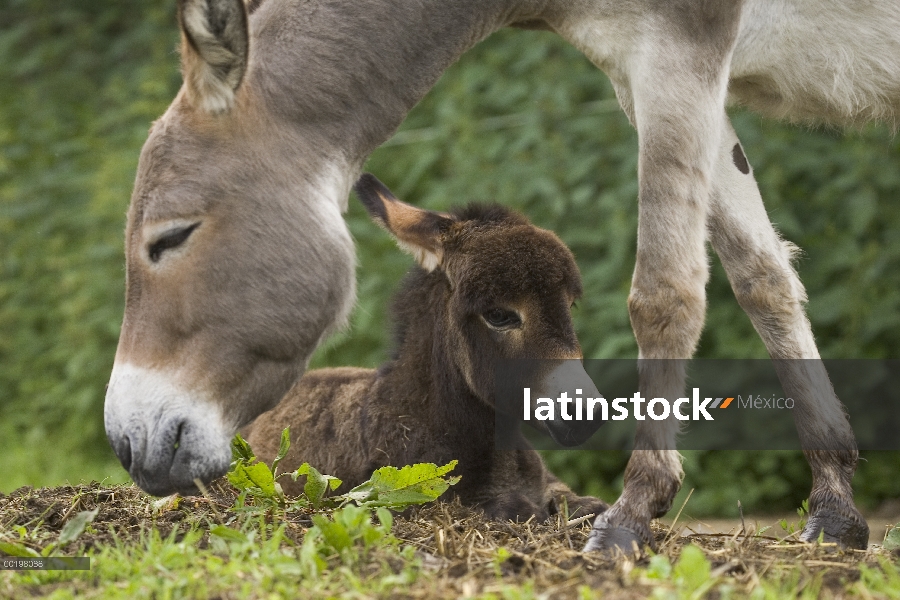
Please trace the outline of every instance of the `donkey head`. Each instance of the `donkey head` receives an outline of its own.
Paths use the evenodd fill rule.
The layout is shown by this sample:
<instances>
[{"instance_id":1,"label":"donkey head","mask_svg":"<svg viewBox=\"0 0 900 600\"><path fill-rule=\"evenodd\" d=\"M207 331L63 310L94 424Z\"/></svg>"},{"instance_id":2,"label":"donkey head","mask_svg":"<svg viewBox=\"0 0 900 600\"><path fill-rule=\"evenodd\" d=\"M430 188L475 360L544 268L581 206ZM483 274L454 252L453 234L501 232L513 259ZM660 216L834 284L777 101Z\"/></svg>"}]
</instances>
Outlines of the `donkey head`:
<instances>
[{"instance_id":1,"label":"donkey head","mask_svg":"<svg viewBox=\"0 0 900 600\"><path fill-rule=\"evenodd\" d=\"M580 388L586 395L600 395L581 365L582 354L572 322L571 307L582 292L580 275L571 252L554 233L532 226L525 217L502 207L472 205L448 214L423 210L397 200L373 175L364 174L354 188L371 216L394 236L401 247L409 251L423 269L442 275L446 283L444 322L436 324L455 367L478 398L500 411L521 415L522 387L531 387L537 395L555 398L562 392ZM559 442L570 446L581 442L593 432L562 420L546 421L548 432ZM509 398L498 395L498 378L500 374L519 391L515 408L509 407Z\"/></svg>"},{"instance_id":2,"label":"donkey head","mask_svg":"<svg viewBox=\"0 0 900 600\"><path fill-rule=\"evenodd\" d=\"M344 321L354 298L354 256L352 242L340 213L350 185L319 176L333 172L314 150L315 142L273 125L263 99L246 82L252 75L246 12L242 0L181 0L179 15L183 34L182 57L185 85L169 109L153 126L142 152L126 228L126 305L120 340L105 402L105 425L112 447L137 484L154 495L192 491L196 478L205 482L225 473L230 461L229 441L237 429L277 403L303 370L312 350L326 333Z\"/></svg>"}]
</instances>

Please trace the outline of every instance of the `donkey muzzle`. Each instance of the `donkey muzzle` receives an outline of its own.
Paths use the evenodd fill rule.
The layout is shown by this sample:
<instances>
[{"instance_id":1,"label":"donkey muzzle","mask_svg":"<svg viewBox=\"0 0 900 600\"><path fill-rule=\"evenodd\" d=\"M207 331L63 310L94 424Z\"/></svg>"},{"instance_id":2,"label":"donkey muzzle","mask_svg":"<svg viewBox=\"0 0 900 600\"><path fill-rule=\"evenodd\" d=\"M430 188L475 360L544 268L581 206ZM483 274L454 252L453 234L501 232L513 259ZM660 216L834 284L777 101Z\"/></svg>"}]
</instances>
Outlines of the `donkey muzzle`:
<instances>
[{"instance_id":1,"label":"donkey muzzle","mask_svg":"<svg viewBox=\"0 0 900 600\"><path fill-rule=\"evenodd\" d=\"M585 409L586 399L600 397L599 391L585 370L581 360L572 359L561 361L542 378L541 384L534 392L533 399L542 398L551 400L555 405L551 418L542 421L547 432L556 443L568 447L580 445L585 442L597 431L604 421L591 418ZM581 410L577 409L580 402Z\"/></svg>"},{"instance_id":2,"label":"donkey muzzle","mask_svg":"<svg viewBox=\"0 0 900 600\"><path fill-rule=\"evenodd\" d=\"M171 379L158 372L129 365L115 365L105 402L104 419L108 439L115 453L136 484L149 494L163 496L178 492L184 494L197 493L196 480L207 483L227 472L231 461L230 447L231 431L224 424L219 411L212 403L173 384Z\"/></svg>"},{"instance_id":3,"label":"donkey muzzle","mask_svg":"<svg viewBox=\"0 0 900 600\"><path fill-rule=\"evenodd\" d=\"M589 439L605 421L587 412L588 399L600 397L598 390L583 366L581 359L510 359L502 362L497 368L496 377L497 400L495 406L503 422L520 422L523 416L527 424L550 435L555 442L567 447L580 445Z\"/></svg>"}]
</instances>

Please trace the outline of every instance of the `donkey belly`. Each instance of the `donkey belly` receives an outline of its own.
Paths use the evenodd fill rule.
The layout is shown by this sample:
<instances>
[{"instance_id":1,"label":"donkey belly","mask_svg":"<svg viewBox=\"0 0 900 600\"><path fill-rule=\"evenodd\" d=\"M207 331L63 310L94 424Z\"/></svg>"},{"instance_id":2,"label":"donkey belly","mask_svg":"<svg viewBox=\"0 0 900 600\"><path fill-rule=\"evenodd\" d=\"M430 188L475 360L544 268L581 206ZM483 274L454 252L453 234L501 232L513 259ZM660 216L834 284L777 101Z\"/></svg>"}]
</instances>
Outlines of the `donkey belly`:
<instances>
[{"instance_id":1,"label":"donkey belly","mask_svg":"<svg viewBox=\"0 0 900 600\"><path fill-rule=\"evenodd\" d=\"M840 0L746 0L742 12L739 34L732 61L729 91L732 100L769 116L804 121L852 125L875 119L895 121L900 114L900 3L895 0L874 0L859 2Z\"/></svg>"}]
</instances>

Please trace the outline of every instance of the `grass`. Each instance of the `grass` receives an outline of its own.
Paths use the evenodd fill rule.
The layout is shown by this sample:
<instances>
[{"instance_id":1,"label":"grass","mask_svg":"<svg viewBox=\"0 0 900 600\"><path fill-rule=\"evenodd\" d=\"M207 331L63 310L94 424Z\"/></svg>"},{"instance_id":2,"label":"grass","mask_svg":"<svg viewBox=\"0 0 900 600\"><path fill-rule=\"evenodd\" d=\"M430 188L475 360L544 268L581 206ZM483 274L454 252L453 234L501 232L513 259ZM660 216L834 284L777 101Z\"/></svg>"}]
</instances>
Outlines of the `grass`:
<instances>
[{"instance_id":1,"label":"grass","mask_svg":"<svg viewBox=\"0 0 900 600\"><path fill-rule=\"evenodd\" d=\"M860 552L837 552L827 546L784 542L768 536L716 535L671 536L665 527L653 525L660 552L648 557L613 560L579 551L590 529L587 522L569 527L560 519L545 523L487 522L478 512L454 503L434 503L410 509L395 518L350 504L337 508L274 508L246 495L223 479L210 486L207 496L155 500L133 486L80 485L38 490L24 488L0 499L0 539L38 554L50 547L53 555L92 556L91 571L0 571L0 598L48 597L53 598L459 598L527 599L532 598L786 598L850 597L869 598L900 598L900 562L897 555L883 549ZM62 532L77 515L97 510L96 516L71 542L60 544Z\"/></svg>"},{"instance_id":2,"label":"grass","mask_svg":"<svg viewBox=\"0 0 900 600\"><path fill-rule=\"evenodd\" d=\"M379 469L369 482L338 496L339 481L305 464L293 473L278 473L279 457L270 465L258 462L249 447L237 438L231 473L196 496L153 499L132 485L89 484L40 489L22 488L0 499L0 553L21 556L90 556L90 571L0 571L0 598L214 598L218 599L337 598L475 598L496 600L618 598L812 598L829 597L900 598L900 529L886 535L884 546L866 551L838 551L833 545L796 543L799 524L781 524L788 536L781 539L756 533L678 535L658 523L653 524L658 554L615 558L580 552L590 530L590 519L567 521L561 515L544 523L488 522L480 512L456 503L430 502L457 481L447 474L455 464ZM283 496L278 479L305 476L305 493L296 499Z\"/></svg>"}]
</instances>

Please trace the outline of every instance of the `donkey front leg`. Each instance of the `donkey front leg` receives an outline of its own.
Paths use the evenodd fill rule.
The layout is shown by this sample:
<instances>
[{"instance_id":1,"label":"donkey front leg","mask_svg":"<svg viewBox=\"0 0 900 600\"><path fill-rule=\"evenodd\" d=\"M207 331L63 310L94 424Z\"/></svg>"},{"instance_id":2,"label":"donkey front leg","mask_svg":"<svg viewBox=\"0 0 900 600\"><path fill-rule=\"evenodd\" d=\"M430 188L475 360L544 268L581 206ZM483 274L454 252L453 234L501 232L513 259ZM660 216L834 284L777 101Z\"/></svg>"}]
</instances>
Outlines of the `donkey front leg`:
<instances>
[{"instance_id":1,"label":"donkey front leg","mask_svg":"<svg viewBox=\"0 0 900 600\"><path fill-rule=\"evenodd\" d=\"M629 87L617 89L626 112L630 112L639 134L639 219L636 263L629 300L629 313L639 349L639 386L644 399L663 398L673 400L684 395L684 359L690 359L700 336L705 314L705 285L709 274L705 243L710 182L720 138L727 77L727 61L731 51L735 21L717 13L704 16L703 23L722 28L702 40L662 26L650 27L656 35L645 38L629 75ZM651 520L667 513L682 481L681 459L675 448L678 421L671 417L663 422L646 418L638 421L635 449L626 468L623 493L614 505L596 520L585 550L631 550L653 544L649 526ZM709 11L730 11L725 5L708 4Z\"/></svg>"},{"instance_id":2,"label":"donkey front leg","mask_svg":"<svg viewBox=\"0 0 900 600\"><path fill-rule=\"evenodd\" d=\"M836 396L819 356L809 322L804 312L805 291L790 262L795 246L780 239L768 218L751 169L730 123L726 123L714 176L709 219L709 234L712 245L720 257L738 301L750 318L772 357L785 393L795 400L794 418L803 448L812 470L813 484L809 503L810 517L801 537L803 541L815 541L822 533L825 540L847 547L864 549L868 542L868 526L853 503L851 481L857 465L858 453L854 435L842 405Z\"/></svg>"}]
</instances>

